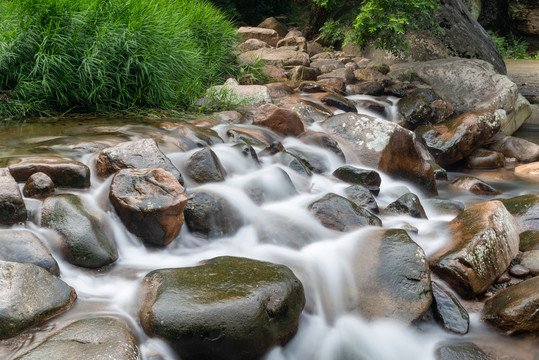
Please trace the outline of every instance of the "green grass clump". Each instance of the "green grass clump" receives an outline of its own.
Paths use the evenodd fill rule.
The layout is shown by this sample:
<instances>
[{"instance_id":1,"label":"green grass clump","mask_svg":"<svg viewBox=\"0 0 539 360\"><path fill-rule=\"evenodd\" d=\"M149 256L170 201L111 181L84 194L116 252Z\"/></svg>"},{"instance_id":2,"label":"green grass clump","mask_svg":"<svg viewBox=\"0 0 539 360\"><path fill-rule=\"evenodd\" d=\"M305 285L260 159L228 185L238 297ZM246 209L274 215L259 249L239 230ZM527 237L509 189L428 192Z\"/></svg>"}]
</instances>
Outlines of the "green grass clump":
<instances>
[{"instance_id":1,"label":"green grass clump","mask_svg":"<svg viewBox=\"0 0 539 360\"><path fill-rule=\"evenodd\" d=\"M505 36L501 36L496 33L492 31L487 31L493 40L497 47L503 59L532 59L539 60L539 51L534 55L529 54L527 50L528 50L529 44L527 41L520 37L511 33L510 33Z\"/></svg>"},{"instance_id":2,"label":"green grass clump","mask_svg":"<svg viewBox=\"0 0 539 360\"><path fill-rule=\"evenodd\" d=\"M190 106L211 83L221 81L224 75L230 72L233 59L233 47L236 40L233 23L210 3L194 0L0 0L0 117L27 116L45 112L101 112L153 107L175 109Z\"/></svg>"}]
</instances>

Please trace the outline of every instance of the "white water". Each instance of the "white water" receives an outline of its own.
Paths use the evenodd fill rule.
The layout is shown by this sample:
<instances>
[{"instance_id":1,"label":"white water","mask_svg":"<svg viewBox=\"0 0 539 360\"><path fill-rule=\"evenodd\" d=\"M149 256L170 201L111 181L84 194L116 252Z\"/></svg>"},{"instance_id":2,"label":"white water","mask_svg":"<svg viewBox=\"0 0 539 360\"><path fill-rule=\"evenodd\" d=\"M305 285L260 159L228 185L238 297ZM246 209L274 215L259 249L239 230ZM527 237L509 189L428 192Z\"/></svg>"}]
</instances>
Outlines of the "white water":
<instances>
[{"instance_id":1,"label":"white water","mask_svg":"<svg viewBox=\"0 0 539 360\"><path fill-rule=\"evenodd\" d=\"M283 139L283 145L306 149L325 156L330 172L306 178L279 164L276 157L260 158L262 166L258 167L227 144L220 144L212 147L227 171L228 176L225 182L196 186L186 178L187 191L202 189L214 191L228 198L245 219L246 225L232 237L210 240L194 237L185 226L176 240L166 248L147 248L124 228L108 201L110 178L103 181L93 175L91 189L75 192L86 198L94 209L103 213L113 230L119 251L119 260L108 270L88 270L73 266L62 260L58 245L58 236L52 231L39 228L39 216L23 226L40 237L49 248L59 263L62 279L77 290L78 298L75 306L64 314L50 321L46 329L25 338L20 348L0 347L0 357L12 358L69 320L104 314L112 314L122 317L131 325L139 340L139 346L144 360L156 355L168 360L177 358L163 341L146 337L138 323L138 291L142 278L149 272L158 268L193 266L202 260L224 255L241 256L284 264L292 269L305 286L307 305L301 317L297 334L285 347L276 348L266 356L266 360L325 360L360 359L371 360L434 359L434 348L439 341L450 339L495 339L500 338L480 323L477 314L472 314L471 334L461 337L449 334L437 326L426 326L421 330L386 319L368 322L358 315L345 310L343 297L355 284L352 272L353 259L350 251L365 233L364 229L346 233L336 232L323 227L306 209L309 204L329 192L343 194L346 185L328 175L343 163L333 154L320 148L303 144L294 138ZM288 218L320 235L318 240L298 250L275 244L260 243L252 222L269 214L277 214ZM416 227L419 233L410 235L425 251L428 257L448 240L445 225L453 216L437 214L433 209L426 207L429 220L417 219L404 216L381 216L385 228L398 228L406 224ZM407 191L421 192L411 184L396 181L382 173L381 191L376 201L381 209ZM266 193L275 194L275 201L257 205L242 190L242 185L253 178L265 179ZM167 132L147 126L124 126L121 131L131 139L152 136L162 141L168 137ZM297 195L283 199L279 191L283 185L274 179L279 167L287 172L298 191ZM186 153L174 151L174 146L169 143L160 146L180 170L194 150ZM442 197L467 201L479 198L467 194L453 193L442 189ZM506 195L514 196L528 192L525 187L507 188ZM26 199L34 214L39 214L41 201ZM93 169L95 155L79 158ZM222 134L224 129L219 125L216 130ZM311 128L320 131L315 123Z\"/></svg>"}]
</instances>

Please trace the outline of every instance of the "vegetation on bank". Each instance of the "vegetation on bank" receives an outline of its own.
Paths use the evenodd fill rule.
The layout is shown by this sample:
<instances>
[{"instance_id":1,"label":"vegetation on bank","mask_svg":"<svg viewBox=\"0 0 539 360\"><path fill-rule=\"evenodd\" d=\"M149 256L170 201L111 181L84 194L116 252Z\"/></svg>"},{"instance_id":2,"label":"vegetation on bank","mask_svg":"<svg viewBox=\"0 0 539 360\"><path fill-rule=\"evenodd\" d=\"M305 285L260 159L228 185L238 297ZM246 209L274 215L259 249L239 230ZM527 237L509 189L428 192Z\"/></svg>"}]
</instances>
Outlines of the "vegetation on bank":
<instances>
[{"instance_id":1,"label":"vegetation on bank","mask_svg":"<svg viewBox=\"0 0 539 360\"><path fill-rule=\"evenodd\" d=\"M233 49L236 39L234 26L227 16L212 5L203 1L191 0L24 0L12 1L0 0L0 117L9 117L33 115L50 110L56 112L85 112L127 110L135 108L180 108L188 106L212 83L222 81L225 74L230 73L233 60Z\"/></svg>"},{"instance_id":2,"label":"vegetation on bank","mask_svg":"<svg viewBox=\"0 0 539 360\"><path fill-rule=\"evenodd\" d=\"M517 35L510 33L505 36L498 35L498 34L492 31L488 31L489 35L491 36L499 51L501 55L504 59L532 59L539 60L539 51L537 51L535 55L531 55L528 53L529 43L525 40Z\"/></svg>"}]
</instances>

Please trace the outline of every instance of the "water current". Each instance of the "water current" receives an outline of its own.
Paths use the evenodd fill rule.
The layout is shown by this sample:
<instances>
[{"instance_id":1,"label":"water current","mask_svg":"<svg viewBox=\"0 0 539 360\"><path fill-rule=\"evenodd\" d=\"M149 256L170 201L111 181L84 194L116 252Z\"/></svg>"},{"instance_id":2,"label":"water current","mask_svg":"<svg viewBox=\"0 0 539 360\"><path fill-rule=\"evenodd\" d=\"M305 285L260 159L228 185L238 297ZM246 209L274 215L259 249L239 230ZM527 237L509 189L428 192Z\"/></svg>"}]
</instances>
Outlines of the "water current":
<instances>
[{"instance_id":1,"label":"water current","mask_svg":"<svg viewBox=\"0 0 539 360\"><path fill-rule=\"evenodd\" d=\"M45 243L58 261L63 281L76 289L78 299L70 310L18 338L16 342L0 343L0 359L14 358L71 320L105 314L121 317L129 323L138 339L143 359L178 359L164 342L145 335L138 322L139 286L143 277L153 269L192 266L203 260L223 255L239 256L284 264L292 269L305 286L307 305L301 317L297 334L286 346L273 349L267 356L266 360L328 360L361 359L372 360L434 360L434 349L440 341L453 340L471 341L502 359L536 360L539 356L539 345L528 340L502 336L479 321L478 306L471 302L464 302L471 315L470 332L464 336L453 335L434 324L408 326L388 319L367 321L345 309L344 298L354 284L352 269L354 262L350 249L362 238L368 229L342 233L325 228L307 211L308 204L329 192L344 195L345 184L329 175L344 162L332 153L319 147L304 144L293 138L286 138L281 141L285 148L292 147L316 153L323 159L328 169L327 173L305 177L280 164L277 157L260 157L260 167L226 143L211 146L229 174L224 182L198 185L186 178L186 191L206 189L220 194L230 200L245 219L245 225L234 236L211 240L193 236L185 225L177 239L165 248L148 248L124 228L107 198L111 179L101 179L92 174L91 188L83 190L63 189L56 192L71 192L84 196L96 210L105 213L119 247L119 259L112 267L100 270L89 270L71 265L63 260L58 247L59 235L38 226L41 201L25 198L31 216L28 222L10 228L31 230ZM196 149L184 152L175 145L173 132L133 119L94 118L89 121L59 121L55 123L25 124L4 128L0 134L0 153L4 160L14 156L44 154L75 158L94 169L96 155L72 151L62 145L79 141L96 141L112 145L122 141L153 137L176 166L182 170L187 159ZM399 228L407 224L419 229L409 234L424 250L428 257L448 240L446 225L454 216L442 214L424 204L429 220L400 216L381 216L384 228ZM261 219L270 226L274 217L285 217L318 235L310 243L300 248L259 240L253 221ZM475 171L462 169L448 173L450 178L466 173L479 177L503 191L503 197L510 197L537 191L537 183L531 178L517 177L510 167L504 169ZM381 209L409 190L421 196L421 189L382 174L381 192L376 199ZM262 205L255 204L242 189L242 185L254 178L262 179L267 194L274 194ZM466 203L488 198L454 190L439 181L439 199L459 200ZM278 175L279 169L286 170L297 190L296 196L282 196L284 186ZM361 166L350 149L343 148L348 163ZM227 142L226 130L229 126L220 124L213 128ZM387 119L394 116L394 101L385 102ZM320 131L318 124L311 124L310 129Z\"/></svg>"}]
</instances>

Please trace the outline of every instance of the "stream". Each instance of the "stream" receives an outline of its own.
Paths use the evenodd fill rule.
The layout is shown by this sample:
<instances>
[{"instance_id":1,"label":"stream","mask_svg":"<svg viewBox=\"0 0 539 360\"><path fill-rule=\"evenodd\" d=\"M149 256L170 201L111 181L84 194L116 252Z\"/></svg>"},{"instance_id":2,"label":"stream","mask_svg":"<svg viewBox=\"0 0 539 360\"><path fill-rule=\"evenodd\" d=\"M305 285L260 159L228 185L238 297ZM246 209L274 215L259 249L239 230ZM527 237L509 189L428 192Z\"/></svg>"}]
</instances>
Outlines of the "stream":
<instances>
[{"instance_id":1,"label":"stream","mask_svg":"<svg viewBox=\"0 0 539 360\"><path fill-rule=\"evenodd\" d=\"M93 270L76 267L63 260L59 250L57 233L39 226L40 200L24 198L30 214L29 220L23 224L0 229L27 229L37 235L47 246L58 262L62 279L76 290L78 298L70 310L23 334L14 342L0 342L0 359L12 359L24 352L69 321L103 314L117 316L127 321L137 337L143 360L172 360L178 358L164 342L147 336L142 330L138 321L139 300L138 291L142 278L150 271L161 268L193 266L203 260L224 255L240 256L283 264L291 268L305 286L307 304L301 316L297 334L286 346L276 348L266 355L266 360L332 360L355 359L378 360L432 360L437 344L447 340L472 341L486 352L503 359L539 360L539 343L524 337L509 337L501 335L478 320L481 307L472 301L462 301L470 314L470 332L463 336L449 333L432 321L410 327L387 319L368 322L359 316L346 311L343 298L353 285L351 248L367 230L361 229L349 232L338 232L324 227L307 210L307 205L329 192L343 195L347 184L329 175L344 163L334 154L319 147L305 144L294 138L285 138L281 141L285 148L292 147L318 154L330 171L308 178L281 164L276 156L260 157L260 167L234 149L226 133L230 125L221 124L212 127L226 143L211 145L229 175L224 182L198 185L186 177L186 192L200 189L211 190L229 199L245 219L245 225L234 236L209 240L192 235L185 224L177 238L165 248L146 247L124 227L111 205L108 196L111 179L99 179L94 172L97 152L83 153L65 145L80 142L99 142L111 146L123 141L150 137L156 139L161 149L182 172L189 156L198 149L183 152L174 140L174 133L134 117L116 118L106 116L77 120L64 120L42 123L30 122L2 127L0 134L0 167L5 167L9 158L27 155L52 155L72 158L81 161L92 169L91 187L83 190L57 189L55 193L76 193L84 197L96 210L104 213L113 230L120 257L110 268ZM419 231L408 233L424 250L427 257L443 246L449 237L446 225L454 216L439 213L425 203L420 189L381 173L382 181L376 201L381 210L408 190L420 196L428 216L428 220L402 216L379 215L386 229L411 225ZM516 176L511 165L501 169L489 170L460 169L447 173L450 180L462 174L470 174L486 181L502 192L501 197L512 197L537 191L537 179ZM273 218L283 216L318 235L310 243L302 247L260 240L253 223L263 218L269 227ZM450 189L448 182L438 181L439 199L457 200L467 204L479 200L493 198ZM255 204L242 189L243 185L254 178L261 179L271 200L260 205ZM292 196L282 196L283 185L276 174L281 169L287 172L298 193ZM528 128L516 135L537 142L539 129ZM349 149L342 148L348 163L362 167ZM394 106L387 105L386 117L394 116ZM308 126L311 130L322 131L316 123Z\"/></svg>"}]
</instances>

